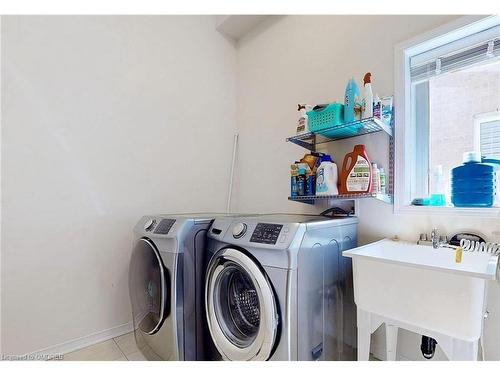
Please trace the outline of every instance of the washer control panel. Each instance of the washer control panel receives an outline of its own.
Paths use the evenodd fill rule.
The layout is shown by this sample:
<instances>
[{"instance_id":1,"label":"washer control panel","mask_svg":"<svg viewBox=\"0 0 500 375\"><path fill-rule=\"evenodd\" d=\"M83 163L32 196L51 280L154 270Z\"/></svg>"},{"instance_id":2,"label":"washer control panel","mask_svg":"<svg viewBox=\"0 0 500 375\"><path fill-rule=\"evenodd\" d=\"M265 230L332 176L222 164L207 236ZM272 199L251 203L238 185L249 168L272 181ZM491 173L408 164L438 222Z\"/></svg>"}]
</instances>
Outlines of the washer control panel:
<instances>
[{"instance_id":1,"label":"washer control panel","mask_svg":"<svg viewBox=\"0 0 500 375\"><path fill-rule=\"evenodd\" d=\"M157 222L156 219L155 219L149 218L151 219L147 219L144 225L144 230L147 231L152 231L155 226Z\"/></svg>"},{"instance_id":2,"label":"washer control panel","mask_svg":"<svg viewBox=\"0 0 500 375\"><path fill-rule=\"evenodd\" d=\"M232 231L233 237L237 239L243 237L247 230L247 225L244 223L239 223L234 226Z\"/></svg>"},{"instance_id":3,"label":"washer control panel","mask_svg":"<svg viewBox=\"0 0 500 375\"><path fill-rule=\"evenodd\" d=\"M173 219L162 219L158 225L156 227L153 233L156 234L160 234L164 235L168 234L170 230L175 222L175 220Z\"/></svg>"},{"instance_id":4,"label":"washer control panel","mask_svg":"<svg viewBox=\"0 0 500 375\"><path fill-rule=\"evenodd\" d=\"M258 223L255 228L253 232L251 237L250 242L266 244L275 245L277 241L281 231L284 226L280 224Z\"/></svg>"}]
</instances>

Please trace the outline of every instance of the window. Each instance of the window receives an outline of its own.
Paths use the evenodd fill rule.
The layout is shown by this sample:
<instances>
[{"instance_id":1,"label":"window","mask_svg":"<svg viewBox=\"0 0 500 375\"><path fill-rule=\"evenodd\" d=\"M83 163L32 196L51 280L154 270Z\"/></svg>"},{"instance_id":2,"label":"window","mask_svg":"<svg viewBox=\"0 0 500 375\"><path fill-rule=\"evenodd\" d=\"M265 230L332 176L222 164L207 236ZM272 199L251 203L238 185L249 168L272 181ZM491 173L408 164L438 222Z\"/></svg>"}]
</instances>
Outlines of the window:
<instances>
[{"instance_id":1,"label":"window","mask_svg":"<svg viewBox=\"0 0 500 375\"><path fill-rule=\"evenodd\" d=\"M479 151L483 157L500 159L500 18L493 15L439 34L439 30L431 37L399 47L400 58L396 79L396 100L402 95L404 106L403 111L396 102L396 209L407 206L416 198L430 198L435 194L444 195L445 206L451 206L451 170L462 164L464 152Z\"/></svg>"},{"instance_id":2,"label":"window","mask_svg":"<svg viewBox=\"0 0 500 375\"><path fill-rule=\"evenodd\" d=\"M474 150L478 152L483 156L489 159L496 159L500 160L500 110L495 110L497 111L487 113L477 114L474 118Z\"/></svg>"}]
</instances>

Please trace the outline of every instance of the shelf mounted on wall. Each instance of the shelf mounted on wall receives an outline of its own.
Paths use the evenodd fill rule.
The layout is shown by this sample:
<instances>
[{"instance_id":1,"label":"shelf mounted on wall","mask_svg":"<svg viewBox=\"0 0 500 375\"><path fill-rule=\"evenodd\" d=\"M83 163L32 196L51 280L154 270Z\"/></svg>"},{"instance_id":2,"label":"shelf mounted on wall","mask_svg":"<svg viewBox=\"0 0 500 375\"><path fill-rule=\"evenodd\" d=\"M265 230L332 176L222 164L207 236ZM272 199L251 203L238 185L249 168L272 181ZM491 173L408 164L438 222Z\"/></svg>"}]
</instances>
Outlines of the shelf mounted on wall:
<instances>
[{"instance_id":1,"label":"shelf mounted on wall","mask_svg":"<svg viewBox=\"0 0 500 375\"><path fill-rule=\"evenodd\" d=\"M286 138L286 141L293 143L312 151L316 151L316 145L359 136L383 131L391 137L393 137L392 127L387 125L381 120L374 117L347 123L327 129L315 132L316 133L309 132L299 135L297 135ZM326 134L332 133L333 130L334 136L326 136Z\"/></svg>"},{"instance_id":2,"label":"shelf mounted on wall","mask_svg":"<svg viewBox=\"0 0 500 375\"><path fill-rule=\"evenodd\" d=\"M338 200L350 200L366 198L371 198L376 199L389 204L392 204L392 196L388 194L383 194L361 193L353 193L351 194L328 195L318 196L317 195L311 196L289 196L288 199L294 201L311 204L321 201Z\"/></svg>"},{"instance_id":3,"label":"shelf mounted on wall","mask_svg":"<svg viewBox=\"0 0 500 375\"><path fill-rule=\"evenodd\" d=\"M347 123L337 126L312 133L308 132L286 138L286 141L296 144L310 151L315 152L318 144L326 143L359 136L383 131L390 137L389 146L389 162L388 187L387 185L388 194L359 193L319 196L289 196L288 200L311 204L318 202L330 202L334 200L355 200L365 198L371 198L379 200L389 204L393 204L393 186L394 164L394 142L393 127L386 124L379 118L372 117L369 118Z\"/></svg>"}]
</instances>

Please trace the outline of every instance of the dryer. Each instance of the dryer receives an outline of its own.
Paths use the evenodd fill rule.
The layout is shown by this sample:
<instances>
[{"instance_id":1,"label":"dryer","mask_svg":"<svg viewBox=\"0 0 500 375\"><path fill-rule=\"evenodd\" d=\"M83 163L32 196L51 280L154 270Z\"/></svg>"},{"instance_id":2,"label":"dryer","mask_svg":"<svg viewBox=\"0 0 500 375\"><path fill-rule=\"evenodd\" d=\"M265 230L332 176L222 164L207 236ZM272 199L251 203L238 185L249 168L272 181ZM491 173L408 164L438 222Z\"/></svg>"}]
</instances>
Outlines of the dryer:
<instances>
[{"instance_id":1,"label":"dryer","mask_svg":"<svg viewBox=\"0 0 500 375\"><path fill-rule=\"evenodd\" d=\"M187 214L185 215L151 215L142 217L134 228L135 237L129 272L129 287L132 309L135 338L139 348L146 358L153 360L206 360L205 343L208 334L205 323L204 312L204 277L206 234L216 214Z\"/></svg>"},{"instance_id":2,"label":"dryer","mask_svg":"<svg viewBox=\"0 0 500 375\"><path fill-rule=\"evenodd\" d=\"M357 246L357 217L333 218L310 215L279 215L253 217L217 218L209 229L207 250L212 255L207 267L205 285L205 309L210 335L221 359L231 360L356 360L356 312L353 295L352 270L350 259L341 256L343 251Z\"/></svg>"}]
</instances>

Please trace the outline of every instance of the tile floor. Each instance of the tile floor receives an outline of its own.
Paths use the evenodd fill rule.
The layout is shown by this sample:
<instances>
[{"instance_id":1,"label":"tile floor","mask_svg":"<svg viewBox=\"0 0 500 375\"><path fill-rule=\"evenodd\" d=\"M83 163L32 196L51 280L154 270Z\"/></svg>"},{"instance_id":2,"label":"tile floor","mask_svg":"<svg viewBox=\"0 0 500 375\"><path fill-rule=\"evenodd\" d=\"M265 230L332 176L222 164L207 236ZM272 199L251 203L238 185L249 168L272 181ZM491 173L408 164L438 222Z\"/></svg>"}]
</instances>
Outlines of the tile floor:
<instances>
[{"instance_id":1,"label":"tile floor","mask_svg":"<svg viewBox=\"0 0 500 375\"><path fill-rule=\"evenodd\" d=\"M64 360L67 361L143 361L147 360L138 349L136 345L133 332L96 344L78 350L64 355Z\"/></svg>"},{"instance_id":2,"label":"tile floor","mask_svg":"<svg viewBox=\"0 0 500 375\"><path fill-rule=\"evenodd\" d=\"M64 361L148 361L139 350L136 345L136 344L133 332L96 344L75 351L64 355ZM370 361L379 361L371 353L370 355Z\"/></svg>"}]
</instances>

